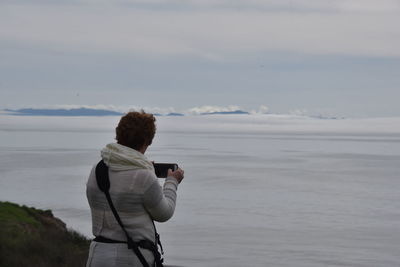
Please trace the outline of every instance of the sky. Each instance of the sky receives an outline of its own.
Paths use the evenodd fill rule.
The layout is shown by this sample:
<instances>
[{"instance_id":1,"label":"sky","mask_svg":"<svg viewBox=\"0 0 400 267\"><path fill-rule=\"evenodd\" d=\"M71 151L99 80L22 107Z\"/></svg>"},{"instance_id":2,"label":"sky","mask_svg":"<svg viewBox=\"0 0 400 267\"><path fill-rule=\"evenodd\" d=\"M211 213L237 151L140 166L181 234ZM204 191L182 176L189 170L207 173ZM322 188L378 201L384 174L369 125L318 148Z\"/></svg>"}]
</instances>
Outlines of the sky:
<instances>
[{"instance_id":1,"label":"sky","mask_svg":"<svg viewBox=\"0 0 400 267\"><path fill-rule=\"evenodd\" d=\"M186 111L216 111L238 109L255 112L263 112L358 117L400 116L400 20L400 0L184 0L95 0L54 1L46 0L0 0L0 108L47 107L107 107L120 110L135 107L155 111L181 112Z\"/></svg>"}]
</instances>

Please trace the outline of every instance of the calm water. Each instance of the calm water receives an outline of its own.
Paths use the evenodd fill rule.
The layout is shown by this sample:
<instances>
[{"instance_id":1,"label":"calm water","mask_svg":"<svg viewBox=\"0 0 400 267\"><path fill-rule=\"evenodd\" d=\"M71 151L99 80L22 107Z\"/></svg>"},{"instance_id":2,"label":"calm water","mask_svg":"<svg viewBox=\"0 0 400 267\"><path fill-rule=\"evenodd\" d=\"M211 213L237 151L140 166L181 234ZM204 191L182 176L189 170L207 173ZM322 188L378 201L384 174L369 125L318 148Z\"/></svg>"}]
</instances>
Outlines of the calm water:
<instances>
[{"instance_id":1,"label":"calm water","mask_svg":"<svg viewBox=\"0 0 400 267\"><path fill-rule=\"evenodd\" d=\"M207 117L158 118L158 133L147 155L151 160L176 162L185 169L186 178L179 188L176 212L171 220L158 226L166 252L167 263L182 266L369 266L400 266L400 131L398 118L384 119L329 121L296 117L250 116L205 116ZM0 123L0 199L51 210L71 227L91 237L89 208L85 196L85 184L90 167L99 160L99 150L114 137L113 129L119 118L67 118L13 117L1 116Z\"/></svg>"}]
</instances>

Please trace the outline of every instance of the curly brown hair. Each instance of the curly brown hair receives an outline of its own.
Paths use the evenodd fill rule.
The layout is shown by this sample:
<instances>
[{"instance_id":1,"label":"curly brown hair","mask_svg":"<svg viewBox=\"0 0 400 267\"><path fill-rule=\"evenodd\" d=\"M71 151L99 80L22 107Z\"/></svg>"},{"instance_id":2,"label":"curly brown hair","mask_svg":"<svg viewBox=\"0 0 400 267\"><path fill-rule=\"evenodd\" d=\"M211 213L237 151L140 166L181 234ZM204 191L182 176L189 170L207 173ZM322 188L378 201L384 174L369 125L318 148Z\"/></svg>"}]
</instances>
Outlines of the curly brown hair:
<instances>
[{"instance_id":1,"label":"curly brown hair","mask_svg":"<svg viewBox=\"0 0 400 267\"><path fill-rule=\"evenodd\" d=\"M152 114L146 113L142 110L141 112L129 112L121 118L117 127L116 128L116 139L119 144L132 148L136 150L140 150L144 145L151 145L153 139L156 131L155 118Z\"/></svg>"}]
</instances>

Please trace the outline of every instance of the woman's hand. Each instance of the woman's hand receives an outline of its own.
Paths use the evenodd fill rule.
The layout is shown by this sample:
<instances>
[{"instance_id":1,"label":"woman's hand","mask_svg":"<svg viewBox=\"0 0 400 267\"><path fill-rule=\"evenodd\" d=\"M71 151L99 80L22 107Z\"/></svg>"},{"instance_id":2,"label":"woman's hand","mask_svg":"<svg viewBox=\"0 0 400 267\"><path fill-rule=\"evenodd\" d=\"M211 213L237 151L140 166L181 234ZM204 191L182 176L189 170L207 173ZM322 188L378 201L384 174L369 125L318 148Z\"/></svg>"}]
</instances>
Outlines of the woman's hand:
<instances>
[{"instance_id":1,"label":"woman's hand","mask_svg":"<svg viewBox=\"0 0 400 267\"><path fill-rule=\"evenodd\" d=\"M168 177L172 176L173 177L178 181L179 184L184 178L184 170L183 170L180 168L179 167L176 171L172 171L172 169L168 169Z\"/></svg>"}]
</instances>

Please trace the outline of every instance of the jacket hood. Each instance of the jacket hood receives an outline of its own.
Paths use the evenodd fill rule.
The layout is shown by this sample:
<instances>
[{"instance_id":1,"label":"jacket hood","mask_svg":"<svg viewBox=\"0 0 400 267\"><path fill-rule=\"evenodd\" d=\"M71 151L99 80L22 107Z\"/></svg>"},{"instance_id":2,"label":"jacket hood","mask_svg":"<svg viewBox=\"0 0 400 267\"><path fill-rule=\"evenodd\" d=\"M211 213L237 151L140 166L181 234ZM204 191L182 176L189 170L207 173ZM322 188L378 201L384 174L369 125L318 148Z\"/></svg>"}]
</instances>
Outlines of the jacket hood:
<instances>
[{"instance_id":1,"label":"jacket hood","mask_svg":"<svg viewBox=\"0 0 400 267\"><path fill-rule=\"evenodd\" d=\"M117 143L111 143L101 150L101 156L105 163L111 170L118 171L140 169L146 169L150 170L154 173L154 168L152 162L147 159L142 153L134 149L121 145Z\"/></svg>"}]
</instances>

